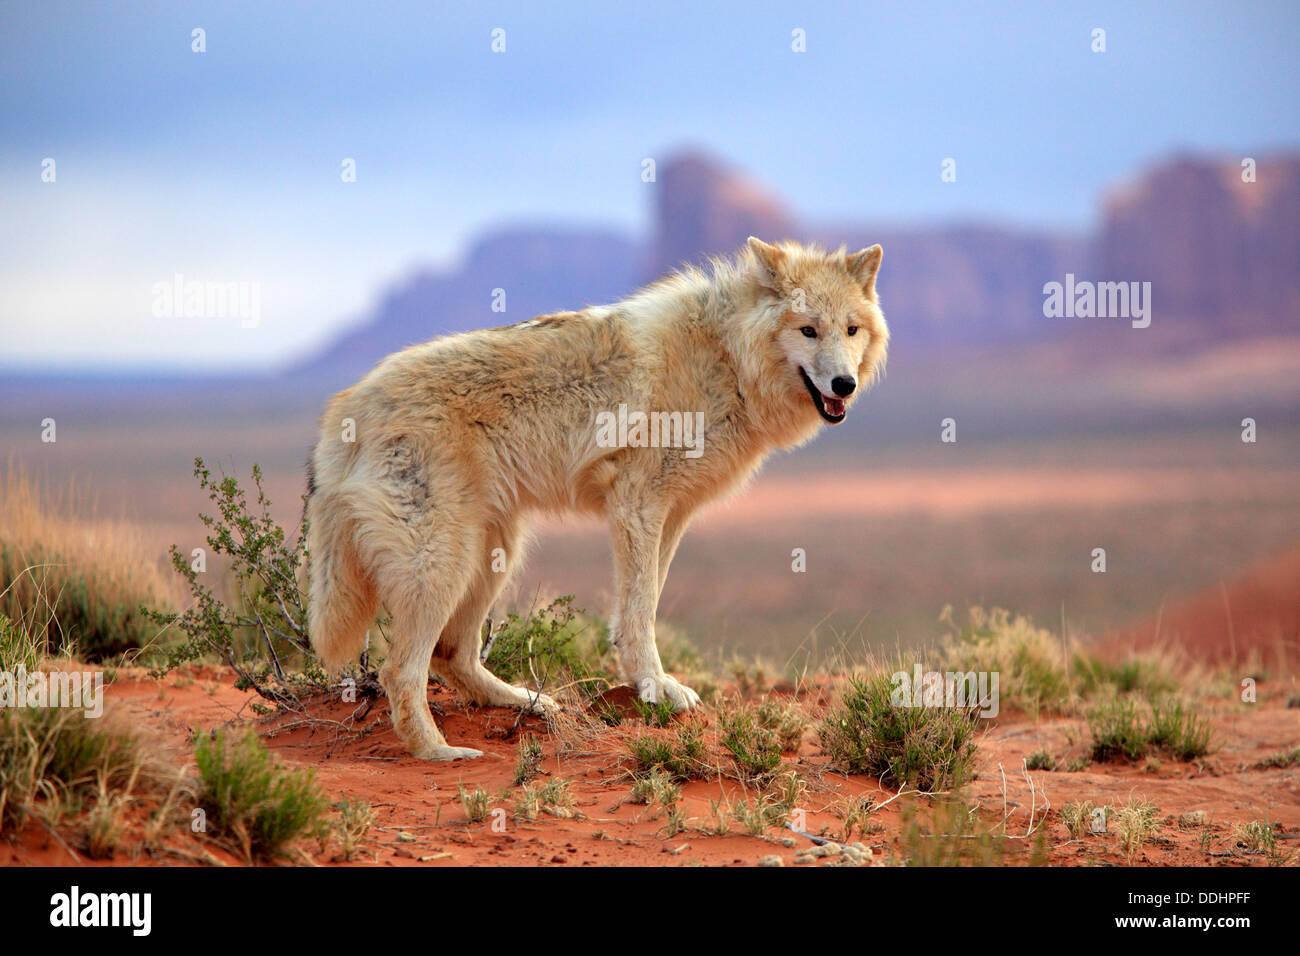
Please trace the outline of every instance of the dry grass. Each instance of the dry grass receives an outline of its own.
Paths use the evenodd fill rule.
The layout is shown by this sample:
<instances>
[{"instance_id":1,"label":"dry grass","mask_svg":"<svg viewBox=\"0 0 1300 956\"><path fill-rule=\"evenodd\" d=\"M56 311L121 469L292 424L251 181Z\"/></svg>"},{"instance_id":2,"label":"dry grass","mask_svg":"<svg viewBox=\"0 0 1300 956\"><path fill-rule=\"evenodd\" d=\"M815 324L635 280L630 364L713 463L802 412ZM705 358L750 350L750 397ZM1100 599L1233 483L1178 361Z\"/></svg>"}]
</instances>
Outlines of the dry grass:
<instances>
[{"instance_id":1,"label":"dry grass","mask_svg":"<svg viewBox=\"0 0 1300 956\"><path fill-rule=\"evenodd\" d=\"M1128 864L1133 865L1146 842L1158 829L1156 818L1159 811L1153 803L1138 797L1131 797L1126 805L1117 809L1115 813L1117 830L1122 851Z\"/></svg>"},{"instance_id":2,"label":"dry grass","mask_svg":"<svg viewBox=\"0 0 1300 956\"><path fill-rule=\"evenodd\" d=\"M1062 821L1066 827L1071 840L1080 840L1093 831L1095 812L1098 808L1090 801L1085 800L1066 804L1061 807L1060 814ZM1106 813L1106 808L1102 807L1102 813Z\"/></svg>"},{"instance_id":3,"label":"dry grass","mask_svg":"<svg viewBox=\"0 0 1300 956\"><path fill-rule=\"evenodd\" d=\"M156 630L141 614L140 605L172 605L177 594L160 555L147 546L139 530L124 522L99 519L84 495L71 485L61 494L40 488L12 464L0 485L0 611L43 644L43 653L73 649L85 659L99 660L142 646Z\"/></svg>"},{"instance_id":4,"label":"dry grass","mask_svg":"<svg viewBox=\"0 0 1300 956\"><path fill-rule=\"evenodd\" d=\"M333 822L332 830L339 849L336 859L346 862L354 860L375 822L375 815L369 803L365 801L346 798L334 805L339 817Z\"/></svg>"},{"instance_id":5,"label":"dry grass","mask_svg":"<svg viewBox=\"0 0 1300 956\"><path fill-rule=\"evenodd\" d=\"M462 785L458 785L458 797L464 810L466 821L471 824L481 822L487 818L492 809L492 798L489 792L480 785L476 787L474 791L470 791Z\"/></svg>"},{"instance_id":6,"label":"dry grass","mask_svg":"<svg viewBox=\"0 0 1300 956\"><path fill-rule=\"evenodd\" d=\"M869 833L872 825L870 818L876 807L872 797L864 794L846 798L841 804L834 808L834 813L844 822L838 838L841 843L851 843L855 830L865 837Z\"/></svg>"},{"instance_id":7,"label":"dry grass","mask_svg":"<svg viewBox=\"0 0 1300 956\"><path fill-rule=\"evenodd\" d=\"M51 829L62 826L70 816L78 816L91 800L85 822L87 851L95 858L111 856L122 838L126 808L139 799L170 804L184 787L184 774L155 742L130 728L123 718L110 712L100 719L88 719L80 710L64 708L6 710L0 710L0 832L18 833L32 823Z\"/></svg>"},{"instance_id":8,"label":"dry grass","mask_svg":"<svg viewBox=\"0 0 1300 956\"><path fill-rule=\"evenodd\" d=\"M996 608L987 611L979 607L971 607L966 625L956 626L949 607L942 618L956 630L946 640L942 651L943 669L961 672L997 672L1000 676L999 691L1001 706L1019 709L1034 718L1044 713L1068 713L1078 701L1078 687L1071 670L1071 657L1078 651L1069 641L1063 641L1044 628L1038 627L1027 617Z\"/></svg>"}]
</instances>

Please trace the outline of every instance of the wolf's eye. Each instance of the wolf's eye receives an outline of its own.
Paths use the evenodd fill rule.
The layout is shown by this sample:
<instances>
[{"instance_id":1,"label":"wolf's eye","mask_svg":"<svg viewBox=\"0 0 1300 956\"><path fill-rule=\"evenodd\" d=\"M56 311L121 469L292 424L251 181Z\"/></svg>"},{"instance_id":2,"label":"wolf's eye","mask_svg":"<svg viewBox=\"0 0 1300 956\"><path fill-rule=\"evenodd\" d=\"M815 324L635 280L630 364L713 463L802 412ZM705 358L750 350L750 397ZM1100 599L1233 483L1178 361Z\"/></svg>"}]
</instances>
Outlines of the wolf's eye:
<instances>
[{"instance_id":1,"label":"wolf's eye","mask_svg":"<svg viewBox=\"0 0 1300 956\"><path fill-rule=\"evenodd\" d=\"M818 335L815 328L811 326L803 326L800 330L805 337L814 338Z\"/></svg>"},{"instance_id":2,"label":"wolf's eye","mask_svg":"<svg viewBox=\"0 0 1300 956\"><path fill-rule=\"evenodd\" d=\"M850 325L847 330L847 335L851 336L855 335L858 331L858 326L854 325Z\"/></svg>"}]
</instances>

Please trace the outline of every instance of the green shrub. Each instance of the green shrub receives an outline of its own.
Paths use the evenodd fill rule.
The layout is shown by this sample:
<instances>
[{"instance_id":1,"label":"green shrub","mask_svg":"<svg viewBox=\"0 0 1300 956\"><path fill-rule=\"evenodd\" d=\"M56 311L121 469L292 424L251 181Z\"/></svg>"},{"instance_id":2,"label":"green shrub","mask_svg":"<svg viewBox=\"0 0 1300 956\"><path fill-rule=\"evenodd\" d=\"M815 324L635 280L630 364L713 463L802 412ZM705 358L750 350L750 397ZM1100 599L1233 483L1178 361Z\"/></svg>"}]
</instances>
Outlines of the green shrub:
<instances>
[{"instance_id":1,"label":"green shrub","mask_svg":"<svg viewBox=\"0 0 1300 956\"><path fill-rule=\"evenodd\" d=\"M1212 733L1208 723L1196 714L1189 711L1182 702L1175 698L1166 701L1152 704L1152 719L1150 738L1152 746L1166 753L1174 759L1187 762L1210 753Z\"/></svg>"},{"instance_id":2,"label":"green shrub","mask_svg":"<svg viewBox=\"0 0 1300 956\"><path fill-rule=\"evenodd\" d=\"M194 474L216 508L216 515L200 514L199 518L208 529L207 543L213 555L228 559L236 597L234 606L226 606L201 579L187 554L173 544L170 550L173 568L185 580L194 605L181 614L150 612L154 622L177 631L181 639L167 646L153 674L159 677L181 664L215 658L236 672L239 689L251 689L276 704L293 703L305 694L327 690L331 683L312 651L306 629L306 595L299 585L305 563L306 524L294 540L272 519L259 465L252 466L252 478L256 494L255 507L250 507L247 494L232 475L215 480L201 458L195 458ZM379 692L374 673L358 678L358 690L372 694Z\"/></svg>"},{"instance_id":3,"label":"green shrub","mask_svg":"<svg viewBox=\"0 0 1300 956\"><path fill-rule=\"evenodd\" d=\"M251 729L231 739L220 729L195 739L195 758L199 777L198 800L219 832L229 838L249 860L257 856L272 857L282 852L288 843L317 829L328 803L316 785L313 770L286 770L279 766Z\"/></svg>"},{"instance_id":4,"label":"green shrub","mask_svg":"<svg viewBox=\"0 0 1300 956\"><path fill-rule=\"evenodd\" d=\"M1053 771L1057 769L1058 761L1051 753L1046 750L1041 749L1029 755L1026 761L1026 766L1028 770L1034 770Z\"/></svg>"},{"instance_id":5,"label":"green shrub","mask_svg":"<svg viewBox=\"0 0 1300 956\"><path fill-rule=\"evenodd\" d=\"M1118 698L1102 704L1092 710L1088 717L1092 741L1091 756L1094 761L1102 762L1115 760L1120 758L1135 761L1146 755L1150 747L1150 738L1145 724L1134 701L1127 698Z\"/></svg>"},{"instance_id":6,"label":"green shrub","mask_svg":"<svg viewBox=\"0 0 1300 956\"><path fill-rule=\"evenodd\" d=\"M868 679L852 678L841 702L826 717L818 727L819 738L833 765L844 772L869 774L897 786L911 786L926 791L947 790L961 785L972 778L975 754L973 709L897 706L891 701L892 679L884 673Z\"/></svg>"},{"instance_id":7,"label":"green shrub","mask_svg":"<svg viewBox=\"0 0 1300 956\"><path fill-rule=\"evenodd\" d=\"M679 725L673 733L666 735L643 733L629 739L628 746L638 772L662 771L675 779L686 780L705 776L707 768L705 763L706 751L702 727L697 721L689 721Z\"/></svg>"},{"instance_id":8,"label":"green shrub","mask_svg":"<svg viewBox=\"0 0 1300 956\"><path fill-rule=\"evenodd\" d=\"M1093 708L1088 717L1092 737L1091 758L1099 762L1121 759L1136 761L1155 749L1177 760L1191 760L1208 754L1211 749L1212 732L1207 722L1187 709L1181 701L1172 699L1150 705L1150 719L1146 717L1138 703L1131 698L1116 698Z\"/></svg>"},{"instance_id":9,"label":"green shrub","mask_svg":"<svg viewBox=\"0 0 1300 956\"><path fill-rule=\"evenodd\" d=\"M504 623L489 636L491 643L484 664L491 672L508 683L521 684L550 692L562 687L572 687L584 701L596 696L609 687L613 664L607 636L582 617L582 612L572 607L573 596L567 595L558 598L545 607L526 616L509 612Z\"/></svg>"},{"instance_id":10,"label":"green shrub","mask_svg":"<svg viewBox=\"0 0 1300 956\"><path fill-rule=\"evenodd\" d=\"M718 712L719 731L721 745L732 757L742 776L747 779L761 779L774 773L782 764L783 740L778 732L763 725L756 708L748 705L738 707L724 708Z\"/></svg>"}]
</instances>

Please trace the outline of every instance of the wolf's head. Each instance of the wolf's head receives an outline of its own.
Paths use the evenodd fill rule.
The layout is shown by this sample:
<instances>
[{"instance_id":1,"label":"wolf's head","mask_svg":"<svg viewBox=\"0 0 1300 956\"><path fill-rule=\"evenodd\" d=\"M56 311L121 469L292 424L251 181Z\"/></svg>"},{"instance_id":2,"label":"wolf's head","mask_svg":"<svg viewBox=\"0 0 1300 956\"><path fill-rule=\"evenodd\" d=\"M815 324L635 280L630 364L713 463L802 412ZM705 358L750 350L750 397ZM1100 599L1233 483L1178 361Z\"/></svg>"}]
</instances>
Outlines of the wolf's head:
<instances>
[{"instance_id":1,"label":"wolf's head","mask_svg":"<svg viewBox=\"0 0 1300 956\"><path fill-rule=\"evenodd\" d=\"M750 236L747 245L759 289L760 311L775 362L768 372L779 380L766 384L794 392L810 415L814 409L826 423L837 424L845 419L849 405L873 381L884 362L889 334L874 288L883 250L878 244L849 255L842 249L834 254L788 242L771 245Z\"/></svg>"}]
</instances>

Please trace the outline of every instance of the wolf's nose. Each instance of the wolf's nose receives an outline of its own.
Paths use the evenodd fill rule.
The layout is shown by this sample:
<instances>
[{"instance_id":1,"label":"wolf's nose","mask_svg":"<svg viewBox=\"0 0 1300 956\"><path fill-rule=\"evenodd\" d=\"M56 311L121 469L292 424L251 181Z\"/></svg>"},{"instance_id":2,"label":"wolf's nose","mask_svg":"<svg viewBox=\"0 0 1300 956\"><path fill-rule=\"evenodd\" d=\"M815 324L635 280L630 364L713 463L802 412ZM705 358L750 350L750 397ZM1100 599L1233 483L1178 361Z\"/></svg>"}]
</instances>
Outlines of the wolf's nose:
<instances>
[{"instance_id":1,"label":"wolf's nose","mask_svg":"<svg viewBox=\"0 0 1300 956\"><path fill-rule=\"evenodd\" d=\"M842 398L852 394L856 387L856 382L853 377L845 376L836 376L831 383L835 395Z\"/></svg>"}]
</instances>

